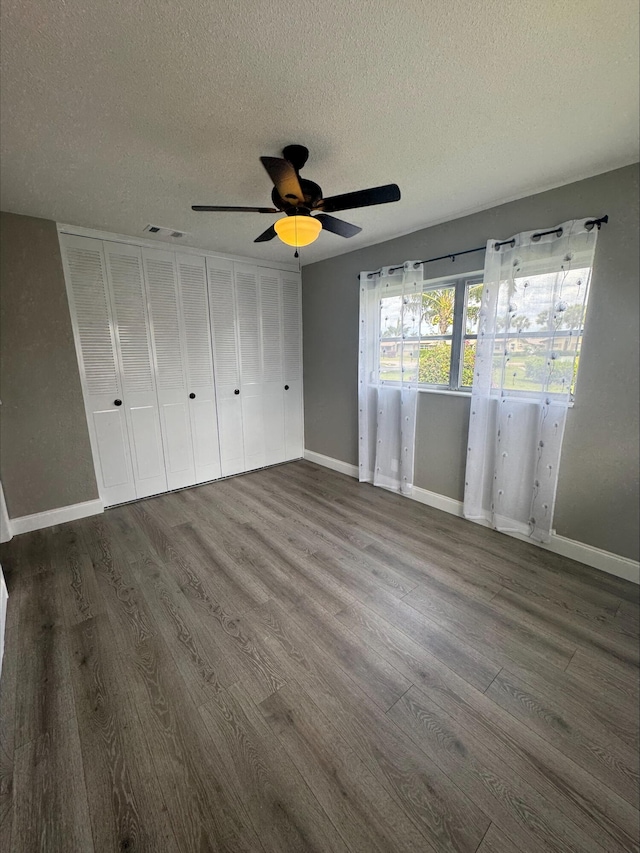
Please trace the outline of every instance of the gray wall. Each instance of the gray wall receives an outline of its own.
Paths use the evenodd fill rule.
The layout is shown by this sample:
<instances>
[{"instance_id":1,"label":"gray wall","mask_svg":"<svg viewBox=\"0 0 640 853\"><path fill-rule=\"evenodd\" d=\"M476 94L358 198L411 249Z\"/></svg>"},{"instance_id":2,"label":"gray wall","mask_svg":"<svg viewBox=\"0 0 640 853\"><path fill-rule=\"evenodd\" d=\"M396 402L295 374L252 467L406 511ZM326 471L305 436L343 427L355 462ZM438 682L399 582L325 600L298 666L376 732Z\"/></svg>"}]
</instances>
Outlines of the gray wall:
<instances>
[{"instance_id":1,"label":"gray wall","mask_svg":"<svg viewBox=\"0 0 640 853\"><path fill-rule=\"evenodd\" d=\"M560 471L555 526L558 534L633 559L638 559L639 372L638 367L639 314L638 164L425 229L303 268L304 372L305 394L305 448L357 465L358 272L411 259L423 259L485 244L489 238L505 238L522 231L548 227L569 219L609 214L610 220L599 235L574 408L570 410ZM419 399L415 477L415 485L460 500L463 496L468 401L454 396L425 393ZM453 268L450 260L429 264L426 275L430 278L482 268L485 257L481 253L460 257Z\"/></svg>"},{"instance_id":2,"label":"gray wall","mask_svg":"<svg viewBox=\"0 0 640 853\"><path fill-rule=\"evenodd\" d=\"M0 409L0 472L10 517L17 517L98 498L77 362L55 222L2 212L0 219Z\"/></svg>"}]
</instances>

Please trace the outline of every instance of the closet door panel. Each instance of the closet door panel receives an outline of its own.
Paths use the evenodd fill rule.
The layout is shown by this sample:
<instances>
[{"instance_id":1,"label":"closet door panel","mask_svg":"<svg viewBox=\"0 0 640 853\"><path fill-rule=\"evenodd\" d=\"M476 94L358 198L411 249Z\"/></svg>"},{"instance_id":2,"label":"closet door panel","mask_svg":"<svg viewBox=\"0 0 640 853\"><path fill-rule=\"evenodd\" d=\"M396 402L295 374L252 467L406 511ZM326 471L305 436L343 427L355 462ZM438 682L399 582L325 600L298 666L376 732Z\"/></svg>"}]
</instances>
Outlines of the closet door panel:
<instances>
[{"instance_id":1,"label":"closet door panel","mask_svg":"<svg viewBox=\"0 0 640 853\"><path fill-rule=\"evenodd\" d=\"M187 389L189 393L190 426L195 466L195 482L203 482L219 478L221 473L218 426L212 356L212 347L207 284L206 263L204 257L177 253L176 258L182 314L184 347L186 356Z\"/></svg>"},{"instance_id":2,"label":"closet door panel","mask_svg":"<svg viewBox=\"0 0 640 853\"><path fill-rule=\"evenodd\" d=\"M278 270L259 269L260 311L263 375L263 415L265 450L265 465L276 464L286 460L285 449L283 367L282 310L282 297L281 274Z\"/></svg>"},{"instance_id":3,"label":"closet door panel","mask_svg":"<svg viewBox=\"0 0 640 853\"><path fill-rule=\"evenodd\" d=\"M217 407L220 441L220 451L222 476L229 476L246 470L245 465L243 429L243 415L242 406L239 395L235 395L235 389L223 387L217 389Z\"/></svg>"},{"instance_id":4,"label":"closet door panel","mask_svg":"<svg viewBox=\"0 0 640 853\"><path fill-rule=\"evenodd\" d=\"M213 352L220 453L222 476L228 476L245 470L242 411L234 292L233 262L218 258L206 258Z\"/></svg>"},{"instance_id":5,"label":"closet door panel","mask_svg":"<svg viewBox=\"0 0 640 853\"><path fill-rule=\"evenodd\" d=\"M221 477L221 468L218 438L217 416L214 393L209 399L201 399L205 392L201 390L197 399L190 402L191 426L193 440L197 482L204 482Z\"/></svg>"},{"instance_id":6,"label":"closet door panel","mask_svg":"<svg viewBox=\"0 0 640 853\"><path fill-rule=\"evenodd\" d=\"M285 391L285 451L287 460L298 459L302 457L304 453L303 404L303 387L301 381L289 382L288 390Z\"/></svg>"},{"instance_id":7,"label":"closet door panel","mask_svg":"<svg viewBox=\"0 0 640 853\"><path fill-rule=\"evenodd\" d=\"M112 300L123 389L123 396L131 443L131 453L137 497L144 497L166 491L167 485L154 374L155 374L144 284L141 250L137 247L124 244L104 242L104 249Z\"/></svg>"},{"instance_id":8,"label":"closet door panel","mask_svg":"<svg viewBox=\"0 0 640 853\"><path fill-rule=\"evenodd\" d=\"M129 407L133 434L133 444L135 448L134 461L136 478L142 485L142 490L155 488L154 483L158 479L158 485L164 487L159 490L165 492L167 488L164 476L164 456L157 407L153 405L138 405ZM149 490L148 494L158 493ZM140 493L139 497L145 496Z\"/></svg>"},{"instance_id":9,"label":"closet door panel","mask_svg":"<svg viewBox=\"0 0 640 853\"><path fill-rule=\"evenodd\" d=\"M104 488L98 489L106 505L135 499L135 491L128 449L128 438L123 413L118 408L112 407L92 412L93 429L96 437L98 478Z\"/></svg>"},{"instance_id":10,"label":"closet door panel","mask_svg":"<svg viewBox=\"0 0 640 853\"><path fill-rule=\"evenodd\" d=\"M246 471L266 465L265 434L263 411L263 374L260 319L261 318L257 266L234 263L236 312L239 343L242 410L245 464Z\"/></svg>"},{"instance_id":11,"label":"closet door panel","mask_svg":"<svg viewBox=\"0 0 640 853\"><path fill-rule=\"evenodd\" d=\"M165 402L161 407L166 466L169 489L179 488L195 483L194 463L190 439L191 431L189 409L185 400L173 403ZM176 484L176 476L180 477L180 485Z\"/></svg>"},{"instance_id":12,"label":"closet door panel","mask_svg":"<svg viewBox=\"0 0 640 853\"><path fill-rule=\"evenodd\" d=\"M287 460L303 457L304 445L302 371L302 327L301 304L301 286L300 275L282 272L282 307L284 386L289 388L285 391L285 456Z\"/></svg>"},{"instance_id":13,"label":"closet door panel","mask_svg":"<svg viewBox=\"0 0 640 853\"><path fill-rule=\"evenodd\" d=\"M195 484L196 480L193 454L185 371L175 255L171 252L145 248L142 253L144 266L151 334L153 346L158 401L168 489L175 489Z\"/></svg>"},{"instance_id":14,"label":"closet door panel","mask_svg":"<svg viewBox=\"0 0 640 853\"><path fill-rule=\"evenodd\" d=\"M60 241L75 342L83 387L85 406L99 493L106 506L128 501L136 498L136 493L129 447L129 439L124 408L114 403L124 397L118 365L111 303L109 298L105 260L101 240L61 234Z\"/></svg>"}]
</instances>

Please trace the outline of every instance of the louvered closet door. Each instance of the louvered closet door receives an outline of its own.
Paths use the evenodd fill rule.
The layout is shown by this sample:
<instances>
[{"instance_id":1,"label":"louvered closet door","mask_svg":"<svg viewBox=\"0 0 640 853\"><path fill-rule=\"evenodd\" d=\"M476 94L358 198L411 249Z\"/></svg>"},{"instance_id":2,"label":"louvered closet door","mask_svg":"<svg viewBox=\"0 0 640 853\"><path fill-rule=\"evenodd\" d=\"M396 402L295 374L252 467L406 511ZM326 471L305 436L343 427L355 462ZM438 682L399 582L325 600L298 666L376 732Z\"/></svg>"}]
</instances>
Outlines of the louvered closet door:
<instances>
[{"instance_id":1,"label":"louvered closet door","mask_svg":"<svg viewBox=\"0 0 640 853\"><path fill-rule=\"evenodd\" d=\"M234 263L236 310L240 357L241 395L244 445L245 471L263 467L266 463L264 408L264 398L259 295L257 266Z\"/></svg>"},{"instance_id":2,"label":"louvered closet door","mask_svg":"<svg viewBox=\"0 0 640 853\"><path fill-rule=\"evenodd\" d=\"M82 381L89 430L100 497L106 506L132 500L136 497L129 447L129 441L124 407L120 404L123 396L117 361L110 301L108 293L106 269L101 241L61 234L60 240L75 341Z\"/></svg>"},{"instance_id":3,"label":"louvered closet door","mask_svg":"<svg viewBox=\"0 0 640 853\"><path fill-rule=\"evenodd\" d=\"M124 405L128 421L136 496L140 498L166 491L167 484L156 390L140 248L124 244L103 242L113 305L123 390Z\"/></svg>"},{"instance_id":4,"label":"louvered closet door","mask_svg":"<svg viewBox=\"0 0 640 853\"><path fill-rule=\"evenodd\" d=\"M293 273L282 272L282 309L284 384L288 387L285 393L285 456L287 460L303 457L304 447L303 404L301 285L300 275Z\"/></svg>"},{"instance_id":5,"label":"louvered closet door","mask_svg":"<svg viewBox=\"0 0 640 853\"><path fill-rule=\"evenodd\" d=\"M175 253L154 249L142 249L155 366L157 395L163 444L168 489L176 489L195 484L196 478L192 446L189 401L185 372L185 359L183 351Z\"/></svg>"},{"instance_id":6,"label":"louvered closet door","mask_svg":"<svg viewBox=\"0 0 640 853\"><path fill-rule=\"evenodd\" d=\"M278 270L258 269L260 301L260 317L263 375L263 425L265 452L265 465L276 464L285 461L284 409L284 398L282 321L281 274Z\"/></svg>"},{"instance_id":7,"label":"louvered closet door","mask_svg":"<svg viewBox=\"0 0 640 853\"><path fill-rule=\"evenodd\" d=\"M218 258L206 258L211 324L221 467L223 477L245 471L242 410L240 390L240 377L236 331L233 262Z\"/></svg>"},{"instance_id":8,"label":"louvered closet door","mask_svg":"<svg viewBox=\"0 0 640 853\"><path fill-rule=\"evenodd\" d=\"M213 372L211 340L207 291L206 263L204 257L186 254L176 254L182 312L184 348L186 355L186 369L192 443L194 455L196 483L220 478L221 470L215 391Z\"/></svg>"}]
</instances>

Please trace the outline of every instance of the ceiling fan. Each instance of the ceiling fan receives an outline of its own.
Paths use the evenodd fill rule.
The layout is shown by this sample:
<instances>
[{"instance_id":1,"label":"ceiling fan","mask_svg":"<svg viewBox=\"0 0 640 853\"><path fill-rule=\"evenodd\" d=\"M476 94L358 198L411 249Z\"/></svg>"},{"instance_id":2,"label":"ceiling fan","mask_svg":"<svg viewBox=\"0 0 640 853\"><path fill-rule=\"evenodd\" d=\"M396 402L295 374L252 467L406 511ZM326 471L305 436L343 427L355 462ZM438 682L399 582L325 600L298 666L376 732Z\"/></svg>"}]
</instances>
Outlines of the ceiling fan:
<instances>
[{"instance_id":1,"label":"ceiling fan","mask_svg":"<svg viewBox=\"0 0 640 853\"><path fill-rule=\"evenodd\" d=\"M274 184L271 197L274 207L217 206L205 205L194 205L191 210L205 212L250 212L271 214L281 212L286 214L256 238L254 242L263 242L271 240L277 236L285 243L297 248L312 243L323 229L346 238L352 237L361 232L361 228L330 215L334 212L398 201L402 195L396 183L330 197L323 198L322 189L318 184L300 177L299 173L309 157L309 150L301 145L288 145L282 150L283 158L261 157L261 161Z\"/></svg>"}]
</instances>

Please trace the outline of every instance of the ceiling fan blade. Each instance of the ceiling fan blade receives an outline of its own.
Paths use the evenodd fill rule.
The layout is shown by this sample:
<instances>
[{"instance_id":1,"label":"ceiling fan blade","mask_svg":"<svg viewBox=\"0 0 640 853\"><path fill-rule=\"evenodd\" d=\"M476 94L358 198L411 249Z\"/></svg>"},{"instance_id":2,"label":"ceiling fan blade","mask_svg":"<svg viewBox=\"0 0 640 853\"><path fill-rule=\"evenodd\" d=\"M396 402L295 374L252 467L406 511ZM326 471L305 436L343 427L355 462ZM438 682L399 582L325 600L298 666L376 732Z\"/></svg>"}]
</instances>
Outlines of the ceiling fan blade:
<instances>
[{"instance_id":1,"label":"ceiling fan blade","mask_svg":"<svg viewBox=\"0 0 640 853\"><path fill-rule=\"evenodd\" d=\"M268 241L273 239L277 236L273 224L254 240L254 242L263 242Z\"/></svg>"},{"instance_id":2,"label":"ceiling fan blade","mask_svg":"<svg viewBox=\"0 0 640 853\"><path fill-rule=\"evenodd\" d=\"M325 198L318 206L325 212L334 212L392 202L400 200L401 195L399 187L395 184L391 184L382 186Z\"/></svg>"},{"instance_id":3,"label":"ceiling fan blade","mask_svg":"<svg viewBox=\"0 0 640 853\"><path fill-rule=\"evenodd\" d=\"M320 214L313 217L322 223L323 229L329 231L345 238L349 238L354 236L363 230L359 227L326 214Z\"/></svg>"},{"instance_id":4,"label":"ceiling fan blade","mask_svg":"<svg viewBox=\"0 0 640 853\"><path fill-rule=\"evenodd\" d=\"M276 208L257 207L229 206L193 205L191 210L198 212L245 212L268 213L277 213L279 212Z\"/></svg>"},{"instance_id":5,"label":"ceiling fan blade","mask_svg":"<svg viewBox=\"0 0 640 853\"><path fill-rule=\"evenodd\" d=\"M296 171L292 164L282 158L268 157L260 157L261 162L269 175L282 199L294 205L304 203L304 195L302 191Z\"/></svg>"}]
</instances>

